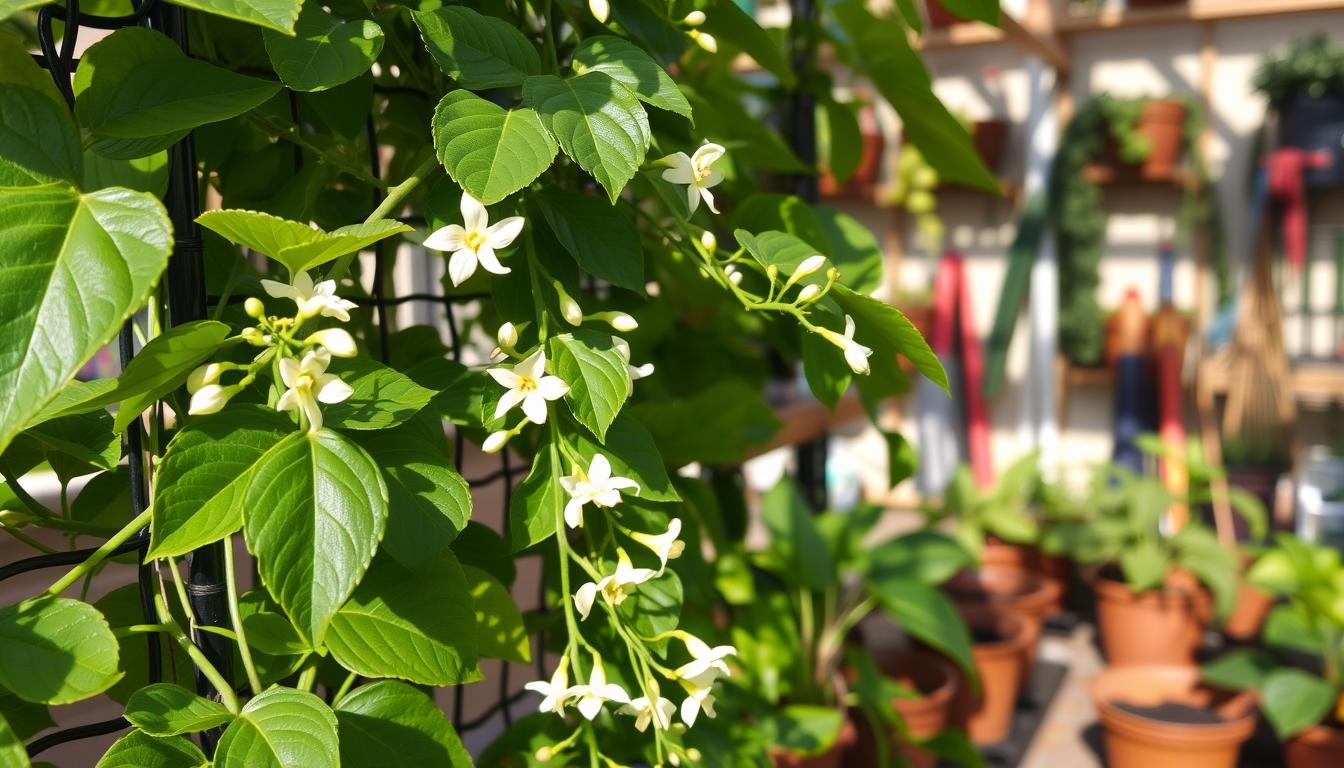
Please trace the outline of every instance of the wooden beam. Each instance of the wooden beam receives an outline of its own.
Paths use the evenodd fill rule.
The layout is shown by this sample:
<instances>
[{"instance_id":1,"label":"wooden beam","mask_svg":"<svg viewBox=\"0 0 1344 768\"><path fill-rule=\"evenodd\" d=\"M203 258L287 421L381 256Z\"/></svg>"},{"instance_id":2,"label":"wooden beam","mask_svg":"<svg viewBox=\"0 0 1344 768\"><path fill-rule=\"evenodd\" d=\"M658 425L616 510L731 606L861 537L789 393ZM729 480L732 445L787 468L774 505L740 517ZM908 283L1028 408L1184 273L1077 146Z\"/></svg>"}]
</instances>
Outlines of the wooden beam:
<instances>
[{"instance_id":1,"label":"wooden beam","mask_svg":"<svg viewBox=\"0 0 1344 768\"><path fill-rule=\"evenodd\" d=\"M1031 30L1025 27L1010 14L1003 11L1000 15L1000 21L1005 37L1023 51L1036 56L1060 72L1067 72L1070 67L1070 59L1068 53L1051 33Z\"/></svg>"},{"instance_id":2,"label":"wooden beam","mask_svg":"<svg viewBox=\"0 0 1344 768\"><path fill-rule=\"evenodd\" d=\"M1059 35L1065 35L1125 28L1160 26L1184 23L1245 19L1274 15L1282 15L1341 10L1340 0L1188 0L1190 2L1167 7L1115 10L1106 10L1093 14L1059 18L1055 28Z\"/></svg>"}]
</instances>

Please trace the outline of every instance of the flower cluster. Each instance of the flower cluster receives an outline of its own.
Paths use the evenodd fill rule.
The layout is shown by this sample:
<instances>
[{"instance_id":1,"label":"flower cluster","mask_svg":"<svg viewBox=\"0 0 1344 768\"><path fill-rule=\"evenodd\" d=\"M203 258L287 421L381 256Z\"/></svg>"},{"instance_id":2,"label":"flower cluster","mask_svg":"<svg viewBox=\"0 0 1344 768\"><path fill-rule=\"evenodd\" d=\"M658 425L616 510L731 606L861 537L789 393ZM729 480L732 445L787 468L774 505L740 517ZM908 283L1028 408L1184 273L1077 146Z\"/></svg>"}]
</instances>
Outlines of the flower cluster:
<instances>
[{"instance_id":1,"label":"flower cluster","mask_svg":"<svg viewBox=\"0 0 1344 768\"><path fill-rule=\"evenodd\" d=\"M353 389L336 375L326 371L333 357L354 357L358 350L350 332L340 328L325 328L300 337L306 321L322 316L348 323L354 303L335 295L335 280L327 280L315 283L307 272L299 270L288 284L270 280L261 280L262 287L272 298L292 300L297 312L292 316L266 316L264 306L258 298L250 297L244 303L245 312L259 323L243 330L236 338L263 349L248 363L210 362L196 368L188 375L187 388L191 396L188 412L194 416L219 412L234 396L252 383L259 372L272 365L275 377L286 387L274 404L278 411L298 411L302 423L310 431L320 430L323 420L320 404L340 403L353 395ZM242 378L231 384L222 383L223 375L241 370Z\"/></svg>"}]
</instances>

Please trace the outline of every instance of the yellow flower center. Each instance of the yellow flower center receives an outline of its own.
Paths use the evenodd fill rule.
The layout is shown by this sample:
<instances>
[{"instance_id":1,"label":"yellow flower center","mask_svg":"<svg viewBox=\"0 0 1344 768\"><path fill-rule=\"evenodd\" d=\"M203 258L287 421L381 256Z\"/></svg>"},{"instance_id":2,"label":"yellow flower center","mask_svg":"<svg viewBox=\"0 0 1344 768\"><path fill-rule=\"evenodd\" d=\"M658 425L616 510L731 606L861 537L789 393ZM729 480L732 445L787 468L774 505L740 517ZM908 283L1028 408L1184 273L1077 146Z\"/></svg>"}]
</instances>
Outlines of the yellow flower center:
<instances>
[{"instance_id":1,"label":"yellow flower center","mask_svg":"<svg viewBox=\"0 0 1344 768\"><path fill-rule=\"evenodd\" d=\"M483 232L476 230L472 230L466 234L464 241L465 245L472 251L478 251L486 242L486 237Z\"/></svg>"},{"instance_id":2,"label":"yellow flower center","mask_svg":"<svg viewBox=\"0 0 1344 768\"><path fill-rule=\"evenodd\" d=\"M537 382L535 379L528 377L520 377L520 381L517 388L519 391L526 392L530 392L537 389Z\"/></svg>"},{"instance_id":3,"label":"yellow flower center","mask_svg":"<svg viewBox=\"0 0 1344 768\"><path fill-rule=\"evenodd\" d=\"M308 374L302 374L295 379L294 389L301 392L310 391L315 383L315 378Z\"/></svg>"}]
</instances>

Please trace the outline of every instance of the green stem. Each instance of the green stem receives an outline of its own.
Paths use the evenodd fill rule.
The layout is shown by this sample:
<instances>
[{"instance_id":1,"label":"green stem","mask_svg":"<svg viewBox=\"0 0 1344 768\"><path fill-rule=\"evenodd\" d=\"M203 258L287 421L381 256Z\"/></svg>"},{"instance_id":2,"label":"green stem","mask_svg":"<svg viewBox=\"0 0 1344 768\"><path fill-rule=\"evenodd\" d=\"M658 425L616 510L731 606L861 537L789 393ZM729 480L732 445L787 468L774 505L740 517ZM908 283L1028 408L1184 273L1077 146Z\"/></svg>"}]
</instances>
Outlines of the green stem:
<instances>
[{"instance_id":1,"label":"green stem","mask_svg":"<svg viewBox=\"0 0 1344 768\"><path fill-rule=\"evenodd\" d=\"M156 596L156 608L158 619L168 632L184 650L195 665L216 690L222 702L231 713L238 714L240 710L239 701L230 684L223 677L202 651L198 648L173 620L161 594Z\"/></svg>"},{"instance_id":2,"label":"green stem","mask_svg":"<svg viewBox=\"0 0 1344 768\"><path fill-rule=\"evenodd\" d=\"M355 673L351 672L347 676L333 698L333 702L339 702L349 691L359 676Z\"/></svg>"},{"instance_id":3,"label":"green stem","mask_svg":"<svg viewBox=\"0 0 1344 768\"><path fill-rule=\"evenodd\" d=\"M432 153L428 158L415 168L405 180L395 186L388 189L383 199L364 221L368 223L385 218L396 209L413 190L426 180L437 174L443 168ZM326 279L339 281L345 276L358 252L346 253L336 260L326 275Z\"/></svg>"},{"instance_id":4,"label":"green stem","mask_svg":"<svg viewBox=\"0 0 1344 768\"><path fill-rule=\"evenodd\" d=\"M317 671L317 665L316 661L309 661L300 674L296 684L297 689L311 692L316 679Z\"/></svg>"},{"instance_id":5,"label":"green stem","mask_svg":"<svg viewBox=\"0 0 1344 768\"><path fill-rule=\"evenodd\" d=\"M110 538L91 555L56 582L47 590L50 595L58 595L95 567L105 559L119 546L144 527L149 524L152 513L152 509L147 509L135 518Z\"/></svg>"},{"instance_id":6,"label":"green stem","mask_svg":"<svg viewBox=\"0 0 1344 768\"><path fill-rule=\"evenodd\" d=\"M233 538L231 534L224 540L226 589L231 621L236 635L241 660L254 695L260 694L263 690L261 682L254 665L249 645L245 635L243 622L240 614L236 583L235 557L233 550Z\"/></svg>"},{"instance_id":7,"label":"green stem","mask_svg":"<svg viewBox=\"0 0 1344 768\"><path fill-rule=\"evenodd\" d=\"M0 530L2 530L21 542L41 552L48 554L54 554L56 550L22 533L15 528L9 527L4 525L0 525Z\"/></svg>"},{"instance_id":8,"label":"green stem","mask_svg":"<svg viewBox=\"0 0 1344 768\"><path fill-rule=\"evenodd\" d=\"M564 608L566 625L570 639L568 646L571 666L577 677L579 665L576 641L580 636L572 602L572 594L569 575L569 565L570 555L563 512L563 504L559 503L561 497L557 496L554 510L556 529L555 535L559 552L561 587L562 591L561 600ZM559 461L557 446L559 435L553 419L548 424L550 439L548 447L549 457L553 475L552 479L558 486L558 480L554 475L558 473Z\"/></svg>"},{"instance_id":9,"label":"green stem","mask_svg":"<svg viewBox=\"0 0 1344 768\"><path fill-rule=\"evenodd\" d=\"M543 35L544 49L551 72L559 74L559 67L552 18L552 0L543 0L542 7L542 16L544 24Z\"/></svg>"},{"instance_id":10,"label":"green stem","mask_svg":"<svg viewBox=\"0 0 1344 768\"><path fill-rule=\"evenodd\" d=\"M175 591L184 615L188 620L190 629L194 634L198 629L194 612L192 608L177 563L170 557L168 563L174 585Z\"/></svg>"},{"instance_id":11,"label":"green stem","mask_svg":"<svg viewBox=\"0 0 1344 768\"><path fill-rule=\"evenodd\" d=\"M0 458L0 475L11 489L17 499L35 515L40 518L55 518L54 514L29 494L23 487L6 460Z\"/></svg>"},{"instance_id":12,"label":"green stem","mask_svg":"<svg viewBox=\"0 0 1344 768\"><path fill-rule=\"evenodd\" d=\"M171 632L171 625L160 623L155 624L139 624L116 628L111 629L115 638L123 638L138 633L150 633Z\"/></svg>"}]
</instances>

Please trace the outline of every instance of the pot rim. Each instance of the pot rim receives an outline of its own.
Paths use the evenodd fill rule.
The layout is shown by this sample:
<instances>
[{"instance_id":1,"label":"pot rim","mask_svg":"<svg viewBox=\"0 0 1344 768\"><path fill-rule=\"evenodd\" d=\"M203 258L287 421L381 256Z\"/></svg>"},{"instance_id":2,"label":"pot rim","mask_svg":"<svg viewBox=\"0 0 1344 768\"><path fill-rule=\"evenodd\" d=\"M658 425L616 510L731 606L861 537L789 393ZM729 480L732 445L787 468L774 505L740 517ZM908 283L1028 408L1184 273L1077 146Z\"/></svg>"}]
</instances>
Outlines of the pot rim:
<instances>
[{"instance_id":1,"label":"pot rim","mask_svg":"<svg viewBox=\"0 0 1344 768\"><path fill-rule=\"evenodd\" d=\"M987 627L1000 633L1001 639L995 641L981 642L972 639L972 647L974 651L996 655L1018 655L1030 644L1030 628L1027 621L1020 616L991 609L987 606L979 605L963 605L957 605L958 612L972 631L977 625L983 628ZM1005 632L998 628L1006 624L1008 628Z\"/></svg>"},{"instance_id":2,"label":"pot rim","mask_svg":"<svg viewBox=\"0 0 1344 768\"><path fill-rule=\"evenodd\" d=\"M974 569L967 569L955 575L944 586L954 601L975 605L983 605L994 610L1017 609L1031 616L1044 615L1062 595L1062 586L1032 570L1006 565L984 565ZM983 574L1011 574L1011 578L1017 578L1024 587L1021 591L1009 592L998 592L982 588L980 580L963 590L958 590L954 582L965 573L973 577Z\"/></svg>"},{"instance_id":3,"label":"pot rim","mask_svg":"<svg viewBox=\"0 0 1344 768\"><path fill-rule=\"evenodd\" d=\"M884 658L900 662L916 662L936 669L940 676L939 684L928 692L916 689L920 695L917 699L893 698L891 702L892 706L903 712L921 712L925 710L935 710L950 703L957 685L956 669L951 662L940 654L929 651L914 651L892 654ZM901 674L882 667L879 663L879 669L885 676L896 676Z\"/></svg>"},{"instance_id":4,"label":"pot rim","mask_svg":"<svg viewBox=\"0 0 1344 768\"><path fill-rule=\"evenodd\" d=\"M1194 591L1178 587L1164 585L1159 588L1137 592L1132 589L1126 581L1104 575L1107 566L1103 566L1088 578L1099 599L1103 599L1135 602L1148 598L1158 598L1177 599L1200 604L1208 603L1211 599L1206 588L1201 584L1199 589Z\"/></svg>"},{"instance_id":5,"label":"pot rim","mask_svg":"<svg viewBox=\"0 0 1344 768\"><path fill-rule=\"evenodd\" d=\"M1151 687L1156 677L1179 683L1187 681L1192 685L1199 683L1199 669L1175 665L1129 665L1118 667L1109 667L1094 678L1089 687L1092 699L1104 728L1115 731L1132 739L1161 744L1165 748L1184 751L1192 751L1219 744L1239 743L1247 740L1254 731L1258 715L1254 694L1245 692L1244 712L1217 723L1202 724L1169 722L1140 716L1120 709L1116 704L1124 699L1116 695L1109 695L1100 690L1106 682L1120 678L1136 678L1136 683L1141 685L1147 679L1147 686Z\"/></svg>"}]
</instances>

